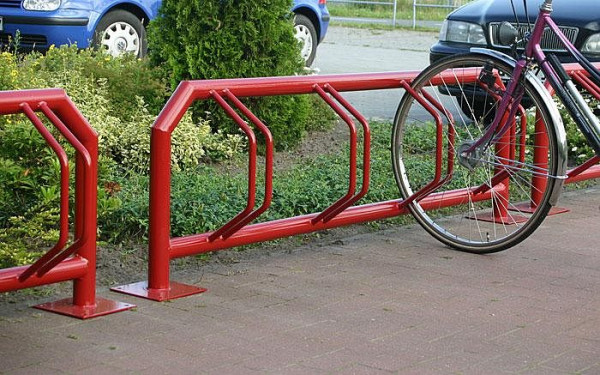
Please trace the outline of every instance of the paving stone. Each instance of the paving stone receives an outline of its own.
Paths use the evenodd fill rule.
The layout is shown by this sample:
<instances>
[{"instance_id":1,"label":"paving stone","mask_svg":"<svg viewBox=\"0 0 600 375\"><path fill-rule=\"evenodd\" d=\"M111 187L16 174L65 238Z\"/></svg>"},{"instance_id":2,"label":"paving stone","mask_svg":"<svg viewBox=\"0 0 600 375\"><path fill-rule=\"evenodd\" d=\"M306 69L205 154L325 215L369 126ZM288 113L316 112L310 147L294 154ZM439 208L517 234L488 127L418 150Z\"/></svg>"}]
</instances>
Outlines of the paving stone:
<instances>
[{"instance_id":1,"label":"paving stone","mask_svg":"<svg viewBox=\"0 0 600 375\"><path fill-rule=\"evenodd\" d=\"M418 226L390 228L380 232L355 235L331 244L309 245L269 255L251 254L232 265L216 265L209 271L195 270L172 275L174 280L209 287L209 292L167 302L159 303L99 290L101 296L139 305L135 310L84 321L29 309L25 303L0 305L0 374L302 374L502 374L599 374L600 368L600 253L597 249L600 238L598 230L600 189L581 195L566 195L560 203L571 207L571 213L549 218L531 238L506 252L485 256L455 252L437 243Z\"/></svg>"}]
</instances>

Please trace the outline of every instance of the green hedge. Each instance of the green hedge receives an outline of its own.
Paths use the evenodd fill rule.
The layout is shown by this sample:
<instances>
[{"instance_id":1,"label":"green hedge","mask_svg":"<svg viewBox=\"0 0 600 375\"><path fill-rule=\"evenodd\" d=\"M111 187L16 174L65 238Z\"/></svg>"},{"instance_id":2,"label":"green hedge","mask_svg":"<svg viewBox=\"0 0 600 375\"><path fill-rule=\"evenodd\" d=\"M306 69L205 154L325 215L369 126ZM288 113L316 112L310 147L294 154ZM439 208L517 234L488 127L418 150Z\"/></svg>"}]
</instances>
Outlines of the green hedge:
<instances>
[{"instance_id":1,"label":"green hedge","mask_svg":"<svg viewBox=\"0 0 600 375\"><path fill-rule=\"evenodd\" d=\"M120 209L122 202L113 193L121 187L113 182L117 177L146 173L149 163L150 128L168 93L166 84L162 79L163 74L146 62L132 58L115 59L89 50L79 50L74 47L50 48L46 55L34 54L19 56L6 52L0 53L0 90L57 87L63 88L99 135L100 157L99 219L101 224L109 213ZM0 268L29 263L38 252L52 245L58 235L56 224L58 220L60 168L56 157L30 122L22 115L0 116ZM207 121L195 121L187 114L173 134L173 166L175 170L192 169L207 161L214 161L233 156L245 147L242 136L212 133ZM72 159L74 151L56 132L52 125L46 124L57 136Z\"/></svg>"},{"instance_id":2,"label":"green hedge","mask_svg":"<svg viewBox=\"0 0 600 375\"><path fill-rule=\"evenodd\" d=\"M170 77L173 87L183 80L295 75L303 71L303 63L299 51L299 45L293 35L293 22L290 10L291 0L164 0L158 18L151 22L148 34L152 61L170 72ZM299 143L306 130L306 123L310 113L310 99L306 96L252 98L244 101L252 111L265 122L273 134L278 149L289 148ZM237 127L213 101L202 101L194 109L195 116L210 119L213 129L220 129L228 133L237 133Z\"/></svg>"}]
</instances>

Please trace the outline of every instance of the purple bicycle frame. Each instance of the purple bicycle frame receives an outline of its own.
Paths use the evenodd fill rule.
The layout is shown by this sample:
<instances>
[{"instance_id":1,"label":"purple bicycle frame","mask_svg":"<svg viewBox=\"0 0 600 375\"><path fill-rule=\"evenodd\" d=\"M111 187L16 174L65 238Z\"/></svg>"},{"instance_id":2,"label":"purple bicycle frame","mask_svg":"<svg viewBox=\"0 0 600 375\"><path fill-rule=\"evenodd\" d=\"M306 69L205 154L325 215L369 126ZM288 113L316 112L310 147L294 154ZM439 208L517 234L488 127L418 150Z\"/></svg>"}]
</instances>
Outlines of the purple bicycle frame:
<instances>
[{"instance_id":1,"label":"purple bicycle frame","mask_svg":"<svg viewBox=\"0 0 600 375\"><path fill-rule=\"evenodd\" d=\"M585 60L583 56L560 30L551 17L552 10L548 3L544 3L541 7L529 40L526 46L523 57L517 61L511 78L499 105L498 111L491 125L483 136L474 143L464 152L468 154L485 144L488 144L496 134L496 140L500 137L507 131L510 126L510 122L506 122L499 130L500 123L507 108L511 106L508 118L513 118L518 110L518 105L511 105L514 103L520 103L524 93L522 87L518 84L529 61L532 59L538 62L542 70L547 77L551 77L550 82L555 82L560 81L558 75L552 66L548 61L541 47L541 42L547 26L557 36L568 52L572 54L578 61Z\"/></svg>"}]
</instances>

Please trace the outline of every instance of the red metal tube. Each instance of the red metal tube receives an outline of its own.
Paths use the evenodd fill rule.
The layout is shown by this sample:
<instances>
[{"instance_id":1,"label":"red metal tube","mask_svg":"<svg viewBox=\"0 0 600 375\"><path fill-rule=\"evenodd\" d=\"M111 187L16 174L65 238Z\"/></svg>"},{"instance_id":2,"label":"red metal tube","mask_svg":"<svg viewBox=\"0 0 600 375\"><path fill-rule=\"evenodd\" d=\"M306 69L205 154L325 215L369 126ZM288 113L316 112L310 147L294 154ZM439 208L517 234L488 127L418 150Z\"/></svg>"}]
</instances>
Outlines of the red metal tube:
<instances>
[{"instance_id":1,"label":"red metal tube","mask_svg":"<svg viewBox=\"0 0 600 375\"><path fill-rule=\"evenodd\" d=\"M22 103L22 110L58 157L61 171L60 190L60 221L59 238L56 244L43 256L20 275L19 280L24 281L36 272L39 268L63 249L66 244L68 239L69 229L69 173L68 158L65 151L48 130L27 103Z\"/></svg>"},{"instance_id":2,"label":"red metal tube","mask_svg":"<svg viewBox=\"0 0 600 375\"><path fill-rule=\"evenodd\" d=\"M169 259L174 258L324 229L395 216L406 212L405 205L412 199L420 199L420 203L425 209L444 207L463 203L469 200L489 200L493 194L505 196L507 189L506 168L496 171L498 185L479 194L463 190L440 193L430 193L445 180L442 175L442 154L437 155L437 168L433 181L422 191L405 201L391 201L349 208L368 188L369 138L365 137L364 175L362 192L352 196L348 194L325 213L308 215L246 226L269 207L271 195L266 193L265 203L259 209L241 216L212 239L208 233L170 239L170 144L171 134L191 104L196 100L211 99L215 92L224 94L248 118L263 131L260 125L265 126L237 99L243 97L300 94L312 93L316 86L322 97L327 91L362 123L367 137L369 133L367 121L339 96L337 92L396 88L403 87L410 91L410 83L419 72L391 72L387 73L368 73L341 75L280 77L195 81L182 82L153 125L151 139L150 218L149 250L150 254L147 290L155 294L169 291ZM425 103L438 123L438 149L442 150L441 118L434 108L451 119L449 138L453 137L451 116L435 100L432 106ZM464 69L461 81L467 83L476 80L480 69ZM515 150L507 146L496 151L502 159L516 158ZM514 127L501 143L513 145L524 140L516 140ZM267 165L265 193L271 190L272 176L268 169L272 166L269 155ZM451 147L449 147L447 178L452 172L454 155ZM430 85L438 85L448 78L443 73L431 80ZM496 216L505 216L505 202L501 202L496 209ZM350 190L354 195L356 176L350 177ZM228 112L235 112L230 106L222 106ZM346 118L342 115L347 123L354 123ZM426 101L426 97L416 99ZM340 111L336 103L334 109Z\"/></svg>"},{"instance_id":3,"label":"red metal tube","mask_svg":"<svg viewBox=\"0 0 600 375\"><path fill-rule=\"evenodd\" d=\"M363 178L361 190L347 201L344 205L337 208L322 217L322 221L326 222L330 220L338 214L355 203L367 194L369 188L370 174L370 153L371 137L370 128L366 119L347 101L333 88L327 84L323 87L349 112L353 115L363 128L364 133L363 138Z\"/></svg>"},{"instance_id":4,"label":"red metal tube","mask_svg":"<svg viewBox=\"0 0 600 375\"><path fill-rule=\"evenodd\" d=\"M336 75L275 77L185 81L181 82L159 115L153 127L166 132L172 132L192 103L197 100L209 99L211 90L221 92L227 89L236 97L287 95L312 93L314 85L321 85L328 84L338 92L399 88L401 81L411 81L418 75L419 71L407 71L403 72L367 73Z\"/></svg>"},{"instance_id":5,"label":"red metal tube","mask_svg":"<svg viewBox=\"0 0 600 375\"><path fill-rule=\"evenodd\" d=\"M256 171L257 143L256 136L252 130L246 123L222 97L221 95L214 91L210 91L213 98L238 125L247 136L249 144L248 183L248 194L247 203L245 209L224 225L219 229L215 231L209 236L209 240L213 241L246 219L250 215L254 208L256 199Z\"/></svg>"},{"instance_id":6,"label":"red metal tube","mask_svg":"<svg viewBox=\"0 0 600 375\"><path fill-rule=\"evenodd\" d=\"M448 120L448 163L446 172L447 176L441 183L445 183L451 176L453 172L454 168L455 150L456 148L454 144L456 131L455 128L455 123L453 115L437 100L428 92L426 90L422 90L421 95L440 112L444 114Z\"/></svg>"},{"instance_id":7,"label":"red metal tube","mask_svg":"<svg viewBox=\"0 0 600 375\"><path fill-rule=\"evenodd\" d=\"M227 90L224 91L228 99L233 102L236 107L249 119L250 119L263 135L265 138L266 147L265 156L265 195L263 203L260 207L238 223L230 228L221 235L225 239L229 237L238 230L258 217L267 210L270 205L272 200L273 190L273 139L270 131L263 122L250 111L243 103Z\"/></svg>"},{"instance_id":8,"label":"red metal tube","mask_svg":"<svg viewBox=\"0 0 600 375\"><path fill-rule=\"evenodd\" d=\"M85 258L77 256L64 261L43 276L33 276L22 281L18 277L30 267L28 266L15 267L6 269L0 269L0 292L5 292L37 286L44 285L71 280L83 277L90 270L88 261Z\"/></svg>"},{"instance_id":9,"label":"red metal tube","mask_svg":"<svg viewBox=\"0 0 600 375\"><path fill-rule=\"evenodd\" d=\"M32 273L37 272L40 277L57 265L63 260L75 253L84 245L86 240L88 240L91 232L95 238L95 223L93 227L87 226L88 233L82 233L83 239L77 239L73 245L61 252L63 245L59 248L54 248L44 255L37 261L22 275L22 279L29 277ZM73 134L70 130L52 111L45 102L40 102L39 107L48 118L73 146L85 162L85 169L90 169L93 162L89 152ZM34 124L42 133L47 130L28 105L24 103L23 109ZM66 180L61 181L61 187L67 190L67 198L68 196L68 175ZM82 215L85 215L85 207L91 207L90 203L82 205L83 210ZM65 217L68 212L68 206L65 212ZM84 195L89 188L83 190ZM61 216L64 211L61 208ZM67 218L67 228L68 226L68 216ZM38 127L39 124L43 130ZM37 126L36 122L40 122ZM94 201L92 205L96 204Z\"/></svg>"},{"instance_id":10,"label":"red metal tube","mask_svg":"<svg viewBox=\"0 0 600 375\"><path fill-rule=\"evenodd\" d=\"M314 89L319 95L344 121L347 124L350 131L350 158L349 183L348 192L341 198L315 217L312 222L315 224L325 218L335 216L335 215L351 205L351 200L356 190L357 174L357 131L353 120L341 109L339 105L332 100L322 88L317 85L315 85Z\"/></svg>"},{"instance_id":11,"label":"red metal tube","mask_svg":"<svg viewBox=\"0 0 600 375\"><path fill-rule=\"evenodd\" d=\"M511 136L509 131L506 131L495 145L495 152L500 161L500 165L495 169L495 176L502 175L502 172L506 170L504 166L510 158L510 150L511 146L510 141ZM509 190L505 189L504 193L495 195L493 203L493 218L504 218L508 216L509 194ZM514 127L514 119L508 118L509 114L504 114L502 122L512 121L513 125L510 127ZM504 180L495 182L497 183L501 183L508 187L510 181L507 175Z\"/></svg>"},{"instance_id":12,"label":"red metal tube","mask_svg":"<svg viewBox=\"0 0 600 375\"><path fill-rule=\"evenodd\" d=\"M409 212L405 206L401 207L402 201L393 200L384 202L351 207L341 213L330 221L313 224L312 219L318 214L312 214L255 224L245 227L226 240L219 239L212 242L208 242L208 233L171 239L171 257L176 258L238 246L316 231L398 216ZM492 191L477 195L473 195L463 189L432 194L421 200L420 205L425 209L434 209L483 200L490 200L492 193L499 194L505 188L501 185Z\"/></svg>"},{"instance_id":13,"label":"red metal tube","mask_svg":"<svg viewBox=\"0 0 600 375\"><path fill-rule=\"evenodd\" d=\"M65 91L62 89L38 89L34 90L4 91L0 91L0 115L5 115L21 113L22 104L26 104L32 108L37 108L38 103L41 101L47 102L52 107L61 105L67 97Z\"/></svg>"},{"instance_id":14,"label":"red metal tube","mask_svg":"<svg viewBox=\"0 0 600 375\"><path fill-rule=\"evenodd\" d=\"M423 96L418 93L406 82L402 82L402 87L409 93L431 114L435 121L436 125L436 165L434 179L429 183L402 202L402 206L406 206L415 200L419 201L437 188L447 180L441 178L443 159L443 126L442 119L440 115Z\"/></svg>"},{"instance_id":15,"label":"red metal tube","mask_svg":"<svg viewBox=\"0 0 600 375\"><path fill-rule=\"evenodd\" d=\"M149 231L149 250L148 289L155 289L168 290L169 286L170 236L170 201L171 179L170 169L171 161L171 134L153 126L151 132L150 179Z\"/></svg>"},{"instance_id":16,"label":"red metal tube","mask_svg":"<svg viewBox=\"0 0 600 375\"><path fill-rule=\"evenodd\" d=\"M549 140L546 132L546 128L541 115L538 110L535 118L534 149L533 162L534 166L544 169L548 169L548 154ZM543 198L543 194L546 189L547 181L547 177L534 174L532 178L532 187L531 191L530 204L532 208L537 207Z\"/></svg>"},{"instance_id":17,"label":"red metal tube","mask_svg":"<svg viewBox=\"0 0 600 375\"><path fill-rule=\"evenodd\" d=\"M97 219L97 181L98 135L67 96L63 103L54 107L44 102L40 103L40 107L46 115L65 136L77 151L76 156L75 197L75 231L74 236L75 240L81 247L70 253L76 253L87 260L89 271L82 277L74 279L73 288L73 306L78 307L91 307L96 305L96 241ZM43 272L59 265L59 260L71 255L64 253L60 258L56 258L39 272Z\"/></svg>"},{"instance_id":18,"label":"red metal tube","mask_svg":"<svg viewBox=\"0 0 600 375\"><path fill-rule=\"evenodd\" d=\"M600 178L600 165L597 164L600 163L600 156L594 156L580 166L571 170L567 171L567 179L564 183L573 183L578 182L589 179Z\"/></svg>"},{"instance_id":19,"label":"red metal tube","mask_svg":"<svg viewBox=\"0 0 600 375\"><path fill-rule=\"evenodd\" d=\"M600 88L590 79L582 72L577 71L572 73L571 77L587 90L591 94L598 100L600 100Z\"/></svg>"},{"instance_id":20,"label":"red metal tube","mask_svg":"<svg viewBox=\"0 0 600 375\"><path fill-rule=\"evenodd\" d=\"M41 309L84 319L130 309L133 305L96 298L95 289L96 275L95 271L96 265L97 167L98 136L65 93L59 89L45 89L4 92L0 92L0 115L13 114L24 112L58 155L61 166L61 232L58 244L48 253L33 265L0 270L0 292L4 292L19 289L65 281L73 280L73 297L36 306ZM33 111L32 108L43 111L48 118L76 150L74 237L75 241L68 249L60 251L65 242L65 233L68 233L68 209L64 197L68 197L69 178L67 173L66 154ZM65 259L77 252L76 256Z\"/></svg>"}]
</instances>

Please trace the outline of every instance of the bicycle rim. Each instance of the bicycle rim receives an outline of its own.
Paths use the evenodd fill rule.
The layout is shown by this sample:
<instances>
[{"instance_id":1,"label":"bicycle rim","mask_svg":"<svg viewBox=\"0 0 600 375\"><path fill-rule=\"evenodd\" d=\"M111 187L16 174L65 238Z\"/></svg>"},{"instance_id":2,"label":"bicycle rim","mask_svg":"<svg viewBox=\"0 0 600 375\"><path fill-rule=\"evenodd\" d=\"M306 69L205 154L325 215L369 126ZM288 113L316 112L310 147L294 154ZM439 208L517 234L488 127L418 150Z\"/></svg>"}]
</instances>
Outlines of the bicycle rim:
<instances>
[{"instance_id":1,"label":"bicycle rim","mask_svg":"<svg viewBox=\"0 0 600 375\"><path fill-rule=\"evenodd\" d=\"M491 145L470 158L460 157L461 153L482 136L490 125L498 109L501 96L512 73L512 67L497 59L482 55L470 54L442 60L423 71L412 83L412 87L422 100L418 100L408 93L404 95L395 117L392 135L392 154L394 173L403 199L415 199L407 206L419 223L437 239L456 249L477 253L488 253L503 250L515 245L530 235L544 219L551 206L549 202L558 166L556 136L547 105L528 81L522 82L526 94L514 118L508 119L508 110L503 117L511 125L503 136L497 134ZM541 143L547 143L547 148L540 147Z\"/></svg>"}]
</instances>

